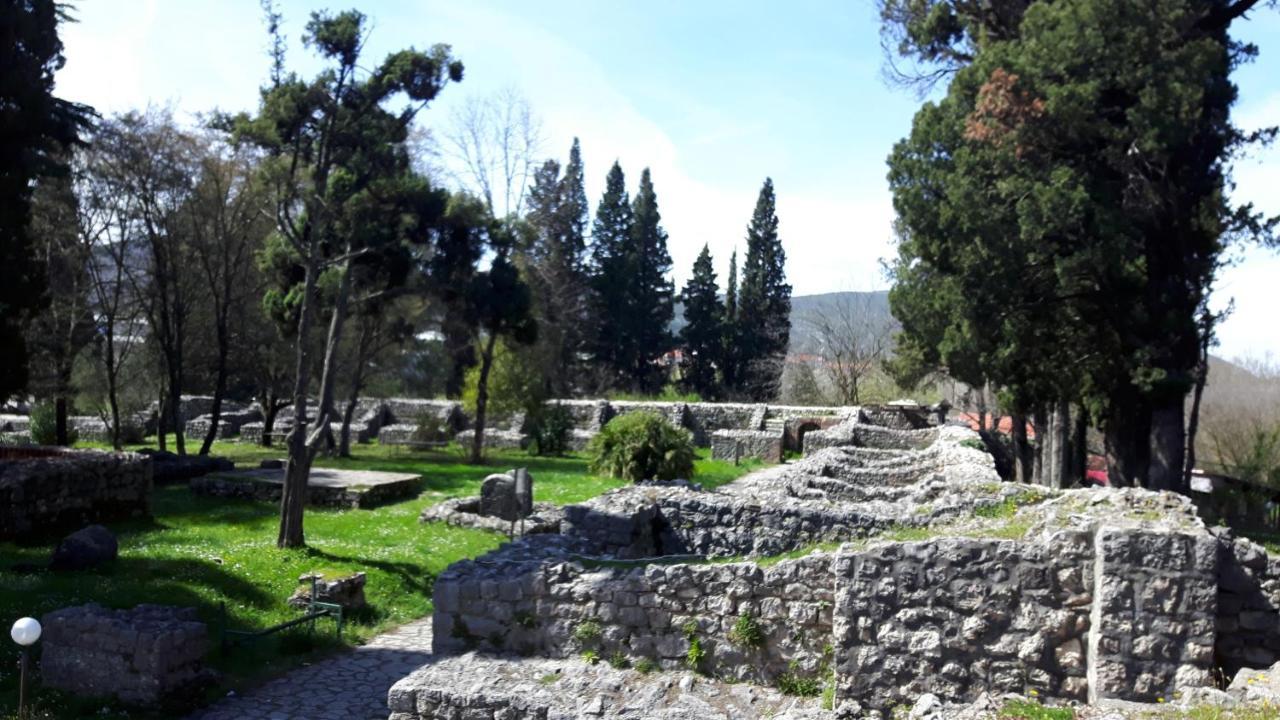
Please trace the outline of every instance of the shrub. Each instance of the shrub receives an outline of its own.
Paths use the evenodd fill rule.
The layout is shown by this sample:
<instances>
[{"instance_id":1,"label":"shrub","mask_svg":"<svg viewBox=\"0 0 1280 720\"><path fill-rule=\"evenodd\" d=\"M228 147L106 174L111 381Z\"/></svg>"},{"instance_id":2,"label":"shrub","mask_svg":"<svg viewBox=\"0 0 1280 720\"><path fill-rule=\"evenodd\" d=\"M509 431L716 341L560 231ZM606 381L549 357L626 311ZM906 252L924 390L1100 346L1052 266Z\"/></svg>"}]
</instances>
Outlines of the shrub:
<instances>
[{"instance_id":1,"label":"shrub","mask_svg":"<svg viewBox=\"0 0 1280 720\"><path fill-rule=\"evenodd\" d=\"M592 441L589 450L591 456L590 467L593 472L637 482L650 479L668 480L692 477L695 450L691 436L687 431L674 426L664 418L652 413L638 412L613 418Z\"/></svg>"},{"instance_id":2,"label":"shrub","mask_svg":"<svg viewBox=\"0 0 1280 720\"><path fill-rule=\"evenodd\" d=\"M819 696L823 690L823 682L818 676L801 674L798 669L798 663L794 660L788 665L788 670L777 678L777 687L783 694L804 697L812 697Z\"/></svg>"},{"instance_id":3,"label":"shrub","mask_svg":"<svg viewBox=\"0 0 1280 720\"><path fill-rule=\"evenodd\" d=\"M655 660L645 657L647 658L641 658L635 665L635 669L642 674L649 674L657 671L661 668Z\"/></svg>"},{"instance_id":4,"label":"shrub","mask_svg":"<svg viewBox=\"0 0 1280 720\"><path fill-rule=\"evenodd\" d=\"M441 440L444 436L444 423L438 415L432 412L426 412L418 416L412 439L417 442L433 442Z\"/></svg>"},{"instance_id":5,"label":"shrub","mask_svg":"<svg viewBox=\"0 0 1280 720\"><path fill-rule=\"evenodd\" d=\"M531 451L538 455L563 455L568 449L570 433L573 427L573 419L568 409L558 403L541 408L530 420Z\"/></svg>"},{"instance_id":6,"label":"shrub","mask_svg":"<svg viewBox=\"0 0 1280 720\"><path fill-rule=\"evenodd\" d=\"M56 430L56 406L51 403L40 403L31 408L29 431L33 443L40 445L57 445ZM68 444L73 446L78 438L78 433L68 418L67 436Z\"/></svg>"},{"instance_id":7,"label":"shrub","mask_svg":"<svg viewBox=\"0 0 1280 720\"><path fill-rule=\"evenodd\" d=\"M592 618L581 622L575 627L572 634L575 640L582 645L588 645L599 639L602 633L602 627L600 623Z\"/></svg>"}]
</instances>

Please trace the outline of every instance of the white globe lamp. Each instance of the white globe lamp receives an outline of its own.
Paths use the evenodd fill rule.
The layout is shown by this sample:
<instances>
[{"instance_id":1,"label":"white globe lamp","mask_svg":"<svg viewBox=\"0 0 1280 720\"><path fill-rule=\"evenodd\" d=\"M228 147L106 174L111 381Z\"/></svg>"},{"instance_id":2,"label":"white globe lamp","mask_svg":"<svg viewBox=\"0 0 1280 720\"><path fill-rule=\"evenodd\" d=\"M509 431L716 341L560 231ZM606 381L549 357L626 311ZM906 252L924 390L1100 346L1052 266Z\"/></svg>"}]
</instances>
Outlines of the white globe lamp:
<instances>
[{"instance_id":1,"label":"white globe lamp","mask_svg":"<svg viewBox=\"0 0 1280 720\"><path fill-rule=\"evenodd\" d=\"M24 648L32 645L39 640L42 630L40 623L35 618L25 617L18 620L13 624L10 634L13 641Z\"/></svg>"}]
</instances>

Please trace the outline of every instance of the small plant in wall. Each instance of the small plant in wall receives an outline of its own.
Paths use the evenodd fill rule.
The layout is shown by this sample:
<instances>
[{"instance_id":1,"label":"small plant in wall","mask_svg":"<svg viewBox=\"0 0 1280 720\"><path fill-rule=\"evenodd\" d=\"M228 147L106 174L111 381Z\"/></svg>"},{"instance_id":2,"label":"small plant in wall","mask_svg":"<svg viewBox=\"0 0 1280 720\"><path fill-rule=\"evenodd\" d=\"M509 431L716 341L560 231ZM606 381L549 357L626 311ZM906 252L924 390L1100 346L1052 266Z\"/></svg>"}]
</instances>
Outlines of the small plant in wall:
<instances>
[{"instance_id":1,"label":"small plant in wall","mask_svg":"<svg viewBox=\"0 0 1280 720\"><path fill-rule=\"evenodd\" d=\"M581 622L573 629L572 637L582 646L588 646L596 642L601 636L602 632L602 628L599 622L593 619L589 619Z\"/></svg>"},{"instance_id":2,"label":"small plant in wall","mask_svg":"<svg viewBox=\"0 0 1280 720\"><path fill-rule=\"evenodd\" d=\"M589 649L582 652L581 657L583 661L590 665L594 665L598 663L600 659L598 654L595 650Z\"/></svg>"},{"instance_id":3,"label":"small plant in wall","mask_svg":"<svg viewBox=\"0 0 1280 720\"><path fill-rule=\"evenodd\" d=\"M634 669L643 674L649 674L657 671L661 668L655 660L645 657L636 662Z\"/></svg>"},{"instance_id":4,"label":"small plant in wall","mask_svg":"<svg viewBox=\"0 0 1280 720\"><path fill-rule=\"evenodd\" d=\"M764 634L758 622L751 613L741 614L728 634L729 641L740 647L753 649L761 647L764 642Z\"/></svg>"},{"instance_id":5,"label":"small plant in wall","mask_svg":"<svg viewBox=\"0 0 1280 720\"><path fill-rule=\"evenodd\" d=\"M619 650L616 650L610 657L608 661L610 666L616 669L624 669L628 668L632 665L626 655Z\"/></svg>"},{"instance_id":6,"label":"small plant in wall","mask_svg":"<svg viewBox=\"0 0 1280 720\"><path fill-rule=\"evenodd\" d=\"M707 656L706 652L702 647L700 639L697 634L699 629L697 622L693 620L689 620L682 626L682 630L689 644L685 661L688 668L695 672L701 672L701 668Z\"/></svg>"}]
</instances>

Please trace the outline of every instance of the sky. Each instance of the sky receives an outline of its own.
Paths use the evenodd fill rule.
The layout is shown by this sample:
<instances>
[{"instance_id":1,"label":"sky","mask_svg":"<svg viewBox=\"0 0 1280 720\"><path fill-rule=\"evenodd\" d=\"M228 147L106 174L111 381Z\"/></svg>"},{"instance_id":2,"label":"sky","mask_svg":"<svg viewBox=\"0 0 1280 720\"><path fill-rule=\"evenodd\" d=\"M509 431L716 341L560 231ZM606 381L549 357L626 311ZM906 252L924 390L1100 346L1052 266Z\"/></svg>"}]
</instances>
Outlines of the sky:
<instances>
[{"instance_id":1,"label":"sky","mask_svg":"<svg viewBox=\"0 0 1280 720\"><path fill-rule=\"evenodd\" d=\"M419 119L439 134L463 102L515 87L543 121L544 155L564 160L573 137L581 139L589 200L599 199L610 164L620 161L633 193L642 168L650 167L669 243L676 285L681 288L700 249L708 244L723 284L731 251L745 251L745 232L761 183L769 176L776 186L779 233L787 255L787 273L796 295L888 287L879 262L894 253L885 160L895 142L907 133L921 98L885 81L877 18L872 0L696 0L509 0L368 0L354 4L373 21L366 52L372 64L390 51L447 42L465 66L464 82L447 88ZM67 64L57 75L57 93L108 114L152 105L171 107L181 118L212 110L253 110L268 69L266 34L257 0L77 0L74 23L62 29ZM1280 355L1280 324L1271 313L1280 309L1280 251L1252 248L1236 251L1214 290L1213 306L1233 310L1220 329L1218 354L1229 357ZM1260 59L1234 73L1241 92L1234 119L1247 130L1280 122L1280 11L1268 9L1237 25L1236 37L1260 46ZM1280 215L1280 148L1273 147L1236 161L1234 199ZM288 0L280 4L291 67L307 75L319 66L298 40L311 10L350 6Z\"/></svg>"}]
</instances>

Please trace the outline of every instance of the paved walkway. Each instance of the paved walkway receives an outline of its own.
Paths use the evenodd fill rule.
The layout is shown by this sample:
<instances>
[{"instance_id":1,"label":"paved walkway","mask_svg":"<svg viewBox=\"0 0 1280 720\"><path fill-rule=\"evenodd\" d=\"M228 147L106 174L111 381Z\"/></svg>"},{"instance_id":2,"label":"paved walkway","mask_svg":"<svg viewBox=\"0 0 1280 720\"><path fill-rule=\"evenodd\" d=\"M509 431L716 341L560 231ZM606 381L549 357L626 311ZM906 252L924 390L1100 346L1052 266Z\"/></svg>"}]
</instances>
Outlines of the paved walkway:
<instances>
[{"instance_id":1,"label":"paved walkway","mask_svg":"<svg viewBox=\"0 0 1280 720\"><path fill-rule=\"evenodd\" d=\"M241 695L230 696L190 716L188 720L386 720L389 713L386 702L389 687L428 661L431 647L431 620L429 616L376 637L366 645L295 670Z\"/></svg>"}]
</instances>

